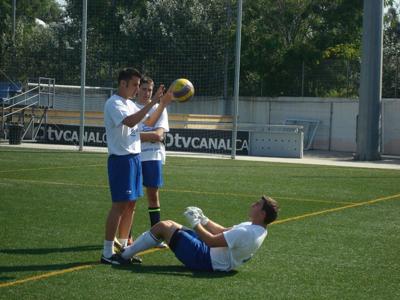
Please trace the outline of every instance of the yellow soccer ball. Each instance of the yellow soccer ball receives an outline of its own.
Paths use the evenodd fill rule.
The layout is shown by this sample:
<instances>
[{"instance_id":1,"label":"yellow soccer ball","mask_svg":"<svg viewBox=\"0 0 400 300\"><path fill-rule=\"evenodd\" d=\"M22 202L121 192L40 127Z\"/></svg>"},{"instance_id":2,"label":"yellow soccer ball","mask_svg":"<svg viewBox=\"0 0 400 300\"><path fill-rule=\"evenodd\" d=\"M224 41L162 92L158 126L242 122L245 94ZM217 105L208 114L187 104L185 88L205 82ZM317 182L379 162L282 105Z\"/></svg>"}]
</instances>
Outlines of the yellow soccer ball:
<instances>
[{"instance_id":1,"label":"yellow soccer ball","mask_svg":"<svg viewBox=\"0 0 400 300\"><path fill-rule=\"evenodd\" d=\"M173 95L175 100L179 102L185 102L191 99L194 95L195 90L193 84L187 79L182 78L175 80L172 84L172 89Z\"/></svg>"}]
</instances>

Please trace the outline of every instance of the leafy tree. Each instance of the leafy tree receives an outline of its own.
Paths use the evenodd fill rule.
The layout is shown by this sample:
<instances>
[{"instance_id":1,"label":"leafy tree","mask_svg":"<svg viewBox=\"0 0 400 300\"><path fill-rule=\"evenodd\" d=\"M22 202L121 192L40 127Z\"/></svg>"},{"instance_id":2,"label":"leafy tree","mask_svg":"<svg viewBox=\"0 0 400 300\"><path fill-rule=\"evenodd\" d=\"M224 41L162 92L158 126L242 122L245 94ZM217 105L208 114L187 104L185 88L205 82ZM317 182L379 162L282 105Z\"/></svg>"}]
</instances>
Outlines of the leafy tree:
<instances>
[{"instance_id":1,"label":"leafy tree","mask_svg":"<svg viewBox=\"0 0 400 300\"><path fill-rule=\"evenodd\" d=\"M399 88L400 82L399 76L400 70L400 18L397 7L391 6L387 11L385 15L384 19L383 56L383 74L382 93L383 97L398 97L400 92Z\"/></svg>"},{"instance_id":2,"label":"leafy tree","mask_svg":"<svg viewBox=\"0 0 400 300\"><path fill-rule=\"evenodd\" d=\"M244 51L242 87L245 94L259 94L262 89L262 95L299 95L301 91L301 74L304 62L305 74L312 74L319 69L323 60L336 58L347 59L357 59L359 55L362 20L362 2L357 0L314 1L279 0L248 1L245 12L242 50ZM319 91L315 89L315 85L307 85L305 95L322 95L326 90ZM330 82L337 83L335 71L331 75L325 74L323 85Z\"/></svg>"},{"instance_id":3,"label":"leafy tree","mask_svg":"<svg viewBox=\"0 0 400 300\"><path fill-rule=\"evenodd\" d=\"M39 19L48 24L53 24L60 21L61 11L57 3L53 0L44 0L16 1L16 18L15 41L12 40L12 1L4 0L0 0L0 58L1 56L0 66L2 73L13 79L17 79L22 80L27 78L30 70L42 65L42 70L49 67L45 57L49 50L55 47L52 41L51 30L36 24L36 19Z\"/></svg>"}]
</instances>

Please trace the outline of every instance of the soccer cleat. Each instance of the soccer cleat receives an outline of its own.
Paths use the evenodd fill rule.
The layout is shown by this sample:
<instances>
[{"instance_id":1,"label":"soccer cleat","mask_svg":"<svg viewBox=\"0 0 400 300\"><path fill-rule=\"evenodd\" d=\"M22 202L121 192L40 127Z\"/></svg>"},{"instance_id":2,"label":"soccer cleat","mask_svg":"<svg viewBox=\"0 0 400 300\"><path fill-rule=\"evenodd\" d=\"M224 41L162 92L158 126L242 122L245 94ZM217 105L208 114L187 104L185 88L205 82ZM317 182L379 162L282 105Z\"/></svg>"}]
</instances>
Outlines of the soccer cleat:
<instances>
[{"instance_id":1,"label":"soccer cleat","mask_svg":"<svg viewBox=\"0 0 400 300\"><path fill-rule=\"evenodd\" d=\"M113 254L110 258L104 257L104 255L102 255L101 259L101 263L106 264L114 265L127 266L131 265L133 263L140 263L143 261L138 257L134 257L130 259L124 259L121 255L117 254Z\"/></svg>"},{"instance_id":2,"label":"soccer cleat","mask_svg":"<svg viewBox=\"0 0 400 300\"><path fill-rule=\"evenodd\" d=\"M119 263L114 263L112 264L127 265L136 264L140 264L142 263L142 259L140 257L136 256L132 256L131 258L127 259L124 258L120 255L122 254L116 254L116 259L118 262Z\"/></svg>"},{"instance_id":3,"label":"soccer cleat","mask_svg":"<svg viewBox=\"0 0 400 300\"><path fill-rule=\"evenodd\" d=\"M135 255L130 258L132 259L130 259L132 264L140 264L142 263L142 259L138 256L135 256Z\"/></svg>"},{"instance_id":4,"label":"soccer cleat","mask_svg":"<svg viewBox=\"0 0 400 300\"><path fill-rule=\"evenodd\" d=\"M118 264L118 256L115 254L114 254L110 257L106 257L103 255L102 254L100 262L104 264Z\"/></svg>"}]
</instances>

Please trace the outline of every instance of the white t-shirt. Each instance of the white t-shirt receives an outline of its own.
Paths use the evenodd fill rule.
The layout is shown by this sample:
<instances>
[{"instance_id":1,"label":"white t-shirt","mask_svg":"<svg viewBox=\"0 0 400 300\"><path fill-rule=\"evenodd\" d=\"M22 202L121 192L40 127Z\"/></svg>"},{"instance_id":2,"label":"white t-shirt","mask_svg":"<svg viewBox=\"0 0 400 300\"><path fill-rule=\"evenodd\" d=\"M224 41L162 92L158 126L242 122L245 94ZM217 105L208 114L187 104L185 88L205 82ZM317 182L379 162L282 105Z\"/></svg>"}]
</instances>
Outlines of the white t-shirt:
<instances>
[{"instance_id":1,"label":"white t-shirt","mask_svg":"<svg viewBox=\"0 0 400 300\"><path fill-rule=\"evenodd\" d=\"M141 149L139 126L137 125L131 128L121 123L127 117L139 111L139 108L130 100L114 94L106 102L104 108L104 120L106 131L108 152L109 154L120 155L135 154L140 153Z\"/></svg>"},{"instance_id":2,"label":"white t-shirt","mask_svg":"<svg viewBox=\"0 0 400 300\"><path fill-rule=\"evenodd\" d=\"M141 160L144 161L157 160L161 160L165 164L165 156L166 158L165 148L164 144L160 142L150 143L152 142L141 142ZM140 125L140 131L143 132L149 131L153 131L158 128L163 128L165 132L168 132L169 130L168 116L167 109L164 109L162 114L153 127L149 127L142 123ZM155 104L150 110L147 115L151 116L157 108L159 104ZM136 102L137 107L141 110L144 106Z\"/></svg>"},{"instance_id":3,"label":"white t-shirt","mask_svg":"<svg viewBox=\"0 0 400 300\"><path fill-rule=\"evenodd\" d=\"M229 230L223 233L228 246L229 247L214 247L210 248L210 255L213 269L217 271L229 271L236 268L250 259L259 248L267 235L267 230L261 226L252 224L251 222L244 222L234 226Z\"/></svg>"}]
</instances>

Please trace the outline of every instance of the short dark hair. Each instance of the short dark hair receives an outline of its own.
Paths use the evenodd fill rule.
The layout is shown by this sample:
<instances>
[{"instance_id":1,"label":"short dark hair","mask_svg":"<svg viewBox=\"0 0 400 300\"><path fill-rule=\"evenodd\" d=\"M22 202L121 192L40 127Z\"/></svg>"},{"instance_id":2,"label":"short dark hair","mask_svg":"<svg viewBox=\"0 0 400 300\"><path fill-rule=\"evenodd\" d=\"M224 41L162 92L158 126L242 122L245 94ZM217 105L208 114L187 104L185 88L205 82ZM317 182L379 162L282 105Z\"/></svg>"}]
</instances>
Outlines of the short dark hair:
<instances>
[{"instance_id":1,"label":"short dark hair","mask_svg":"<svg viewBox=\"0 0 400 300\"><path fill-rule=\"evenodd\" d=\"M260 198L262 199L264 203L263 204L262 210L264 210L266 214L264 221L265 224L267 225L271 223L277 219L279 208L278 202L273 199L270 197L264 195Z\"/></svg>"},{"instance_id":2,"label":"short dark hair","mask_svg":"<svg viewBox=\"0 0 400 300\"><path fill-rule=\"evenodd\" d=\"M124 68L119 72L118 79L118 85L119 85L121 81L127 81L127 82L133 78L131 77L136 77L141 78L142 76L142 75L137 69L133 68Z\"/></svg>"},{"instance_id":3,"label":"short dark hair","mask_svg":"<svg viewBox=\"0 0 400 300\"><path fill-rule=\"evenodd\" d=\"M145 84L153 84L154 86L154 82L153 79L147 76L144 76L141 78L140 85Z\"/></svg>"}]
</instances>

